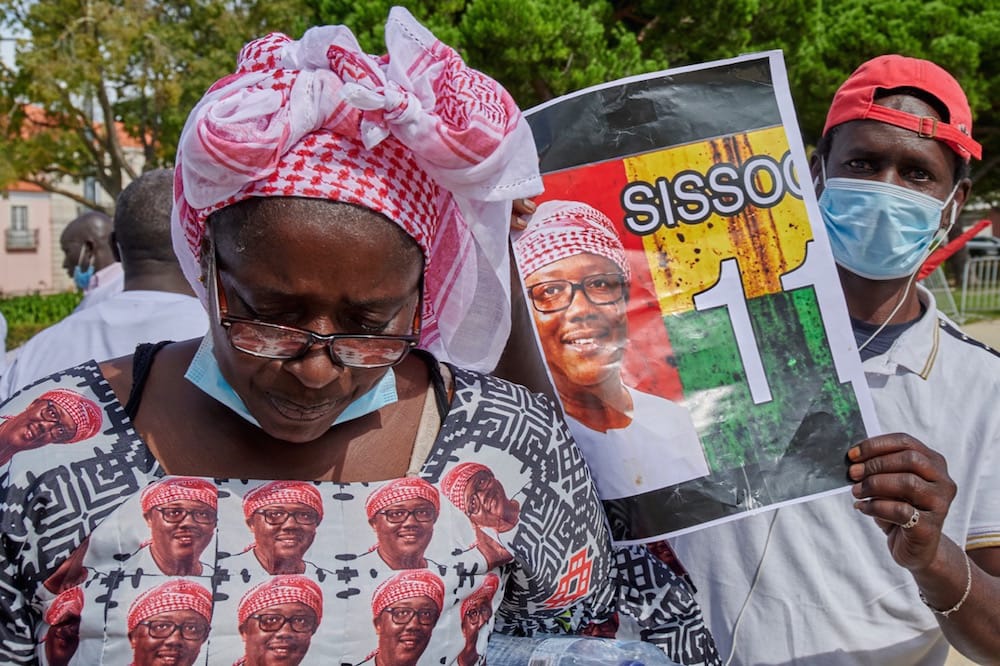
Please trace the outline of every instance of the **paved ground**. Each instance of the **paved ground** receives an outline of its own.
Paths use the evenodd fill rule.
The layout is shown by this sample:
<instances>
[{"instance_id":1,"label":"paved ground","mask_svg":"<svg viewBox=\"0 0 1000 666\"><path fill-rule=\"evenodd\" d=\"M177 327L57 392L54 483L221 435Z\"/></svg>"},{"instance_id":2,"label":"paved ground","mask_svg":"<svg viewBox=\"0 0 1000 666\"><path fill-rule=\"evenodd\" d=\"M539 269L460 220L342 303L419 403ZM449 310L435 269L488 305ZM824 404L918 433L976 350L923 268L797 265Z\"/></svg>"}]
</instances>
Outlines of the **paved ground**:
<instances>
[{"instance_id":1,"label":"paved ground","mask_svg":"<svg viewBox=\"0 0 1000 666\"><path fill-rule=\"evenodd\" d=\"M1000 319L988 320L962 325L962 328L967 334L989 345L995 349L1000 350Z\"/></svg>"}]
</instances>

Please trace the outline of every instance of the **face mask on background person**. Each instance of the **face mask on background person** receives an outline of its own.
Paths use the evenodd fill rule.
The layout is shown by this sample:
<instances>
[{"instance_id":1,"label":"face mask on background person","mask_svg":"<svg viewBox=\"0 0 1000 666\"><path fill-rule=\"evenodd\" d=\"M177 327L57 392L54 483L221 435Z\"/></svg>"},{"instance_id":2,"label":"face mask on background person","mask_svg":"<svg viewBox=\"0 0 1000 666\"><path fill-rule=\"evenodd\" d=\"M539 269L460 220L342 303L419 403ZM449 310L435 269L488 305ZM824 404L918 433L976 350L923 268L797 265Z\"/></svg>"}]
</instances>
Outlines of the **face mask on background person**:
<instances>
[{"instance_id":1,"label":"face mask on background person","mask_svg":"<svg viewBox=\"0 0 1000 666\"><path fill-rule=\"evenodd\" d=\"M952 206L950 221L946 227L941 227L942 212L952 202L958 183L944 201L900 186L870 180L846 178L825 178L825 164L823 170L824 189L818 201L836 263L862 277L877 280L886 280L907 277L916 271L933 249L935 242L945 237L954 223L957 210Z\"/></svg>"},{"instance_id":2,"label":"face mask on background person","mask_svg":"<svg viewBox=\"0 0 1000 666\"><path fill-rule=\"evenodd\" d=\"M92 259L88 261L88 267L84 271L81 267L86 249L85 245L81 249L77 264L74 268L73 279L76 286L81 290L86 290L95 272L95 267Z\"/></svg>"}]
</instances>

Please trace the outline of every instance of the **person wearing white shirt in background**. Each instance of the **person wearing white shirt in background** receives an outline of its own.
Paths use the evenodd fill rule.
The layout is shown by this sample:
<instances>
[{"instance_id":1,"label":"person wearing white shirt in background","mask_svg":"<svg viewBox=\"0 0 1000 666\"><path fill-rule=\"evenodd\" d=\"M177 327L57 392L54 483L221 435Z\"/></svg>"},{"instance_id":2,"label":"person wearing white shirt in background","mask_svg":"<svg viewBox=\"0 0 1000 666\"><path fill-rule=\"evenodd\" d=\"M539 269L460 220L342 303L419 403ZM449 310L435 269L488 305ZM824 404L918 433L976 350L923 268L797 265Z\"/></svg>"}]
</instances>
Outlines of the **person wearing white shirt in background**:
<instances>
[{"instance_id":1,"label":"person wearing white shirt in background","mask_svg":"<svg viewBox=\"0 0 1000 666\"><path fill-rule=\"evenodd\" d=\"M123 268L117 257L111 236L113 227L111 218L98 211L87 211L70 222L60 235L60 243L64 256L63 267L84 296L73 312L78 312L101 302L123 290L124 280Z\"/></svg>"},{"instance_id":2,"label":"person wearing white shirt in background","mask_svg":"<svg viewBox=\"0 0 1000 666\"><path fill-rule=\"evenodd\" d=\"M0 312L0 379L1 381L6 369L6 338L8 330L7 323L2 312Z\"/></svg>"},{"instance_id":3,"label":"person wearing white shirt in background","mask_svg":"<svg viewBox=\"0 0 1000 666\"><path fill-rule=\"evenodd\" d=\"M100 361L131 354L139 343L189 339L202 336L208 327L206 314L184 277L173 251L170 235L173 170L160 169L143 174L124 190L117 201L112 239L124 270L124 290L95 305L75 312L60 322L40 332L21 347L16 358L0 379L0 401L5 400L21 387L62 369L93 359Z\"/></svg>"},{"instance_id":4,"label":"person wearing white shirt in background","mask_svg":"<svg viewBox=\"0 0 1000 666\"><path fill-rule=\"evenodd\" d=\"M931 62L891 54L866 62L838 89L810 167L879 422L885 434L856 443L844 442L852 494L837 494L676 537L671 542L698 587L698 597L721 650L733 664L868 664L882 666L942 666L951 645L979 663L1000 664L1000 411L994 404L1000 388L1000 354L969 338L937 311L932 293L912 282L935 242L944 238L970 193L969 160L982 154L980 145L972 139L971 111L963 90L951 75Z\"/></svg>"}]
</instances>

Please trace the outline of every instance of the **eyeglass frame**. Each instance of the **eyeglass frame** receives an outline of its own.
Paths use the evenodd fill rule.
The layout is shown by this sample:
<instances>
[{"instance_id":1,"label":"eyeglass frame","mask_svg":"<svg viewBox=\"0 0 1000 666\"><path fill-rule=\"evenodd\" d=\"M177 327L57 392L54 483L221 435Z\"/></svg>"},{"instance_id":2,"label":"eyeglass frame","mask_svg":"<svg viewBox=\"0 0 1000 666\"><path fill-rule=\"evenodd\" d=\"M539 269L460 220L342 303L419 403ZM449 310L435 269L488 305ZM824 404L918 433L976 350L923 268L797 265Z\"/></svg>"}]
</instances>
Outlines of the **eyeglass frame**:
<instances>
[{"instance_id":1,"label":"eyeglass frame","mask_svg":"<svg viewBox=\"0 0 1000 666\"><path fill-rule=\"evenodd\" d=\"M256 620L260 631L267 633L276 633L281 630L284 626L288 625L294 633L315 633L318 627L319 623L315 616L301 615L286 616L279 613L258 613L248 617ZM262 619L266 617L282 617L282 623L273 629L265 629L262 623ZM293 620L308 620L313 624L310 628L302 630L296 629Z\"/></svg>"},{"instance_id":2,"label":"eyeglass frame","mask_svg":"<svg viewBox=\"0 0 1000 666\"><path fill-rule=\"evenodd\" d=\"M440 612L436 610L426 609L401 608L387 607L382 610L382 613L388 613L393 624L397 626L406 626L412 619L417 618L417 624L421 626L434 626L440 617ZM421 621L421 614L433 614L433 621L425 623ZM411 615L406 620L401 622L397 620L396 615L398 613L407 614Z\"/></svg>"},{"instance_id":3,"label":"eyeglass frame","mask_svg":"<svg viewBox=\"0 0 1000 666\"><path fill-rule=\"evenodd\" d=\"M210 632L211 628L207 623L185 622L178 623L167 620L158 620L154 622L158 624L170 625L171 629L168 633L161 635L154 635L151 624L155 623L151 620L147 620L136 623L139 625L146 626L148 635L152 638L161 639L168 638L179 631L182 639L190 641L201 641L205 640ZM191 626L204 627L204 635L200 637L192 638L185 635L185 627L193 627Z\"/></svg>"},{"instance_id":4,"label":"eyeglass frame","mask_svg":"<svg viewBox=\"0 0 1000 666\"><path fill-rule=\"evenodd\" d=\"M290 511L283 509L270 509L264 508L253 511L254 515L260 515L266 524L274 526L283 525L287 522L289 518L293 519L296 524L310 526L318 525L321 522L320 513L313 509ZM267 512L274 513L284 513L286 517L273 523L267 516ZM298 514L309 514L316 519L312 522L299 521Z\"/></svg>"},{"instance_id":5,"label":"eyeglass frame","mask_svg":"<svg viewBox=\"0 0 1000 666\"><path fill-rule=\"evenodd\" d=\"M423 523L434 522L438 516L438 512L432 507L420 507L411 510L403 509L385 509L377 512L378 515L382 515L389 524L397 525L405 523L411 515L418 523ZM389 517L388 513L398 511L405 513L401 520L394 521ZM421 520L416 514L417 511L426 511L430 513L431 517L425 520Z\"/></svg>"},{"instance_id":6,"label":"eyeglass frame","mask_svg":"<svg viewBox=\"0 0 1000 666\"><path fill-rule=\"evenodd\" d=\"M211 258L208 269L210 273L215 295L214 300L215 310L219 323L226 332L226 337L233 349L254 357L285 362L297 360L306 357L317 343L322 343L332 362L345 367L364 369L374 369L390 367L400 364L419 342L421 327L421 304L423 300L422 279L411 329L413 333L405 335L365 334L338 334L322 335L307 329L264 321L252 318L229 315L227 298L219 274L215 244L209 238ZM231 326L235 323L266 329L275 329L307 335L309 341L298 354L291 356L276 356L240 348L232 340ZM401 341L408 343L398 359L390 363L375 365L356 365L345 362L334 350L335 341L345 339Z\"/></svg>"},{"instance_id":7,"label":"eyeglass frame","mask_svg":"<svg viewBox=\"0 0 1000 666\"><path fill-rule=\"evenodd\" d=\"M216 511L201 509L184 509L180 507L173 507L155 506L151 509L159 512L163 521L171 525L180 524L190 515L195 523L202 525L218 524L218 512ZM194 515L197 512L209 513L213 514L212 520L208 522L199 521ZM167 511L180 511L184 514L177 520L170 520L163 513Z\"/></svg>"},{"instance_id":8,"label":"eyeglass frame","mask_svg":"<svg viewBox=\"0 0 1000 666\"><path fill-rule=\"evenodd\" d=\"M528 298L535 310L544 314L551 314L564 311L571 306L578 291L583 293L588 302L595 306L611 305L616 304L628 297L628 280L623 272L611 272L609 273L597 273L585 276L582 280L576 282L564 279L549 280L525 286ZM570 296L565 306L552 309L541 309L535 299L534 292L536 288L559 283L569 284L570 288ZM613 276L619 278L621 282L621 294L613 300L601 302L596 302L588 292L584 282L589 279Z\"/></svg>"}]
</instances>

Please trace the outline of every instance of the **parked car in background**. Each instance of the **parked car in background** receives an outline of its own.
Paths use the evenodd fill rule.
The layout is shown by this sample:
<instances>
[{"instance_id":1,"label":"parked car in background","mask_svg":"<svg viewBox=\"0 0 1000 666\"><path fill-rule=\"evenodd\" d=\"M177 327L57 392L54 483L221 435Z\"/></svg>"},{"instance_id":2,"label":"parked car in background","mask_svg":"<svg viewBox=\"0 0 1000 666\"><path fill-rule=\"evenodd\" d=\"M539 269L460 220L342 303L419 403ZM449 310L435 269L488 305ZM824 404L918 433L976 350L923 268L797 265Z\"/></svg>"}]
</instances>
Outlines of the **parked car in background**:
<instances>
[{"instance_id":1,"label":"parked car in background","mask_svg":"<svg viewBox=\"0 0 1000 666\"><path fill-rule=\"evenodd\" d=\"M970 256L974 257L985 256L1000 256L1000 238L989 235L983 236L974 236L965 244Z\"/></svg>"}]
</instances>

